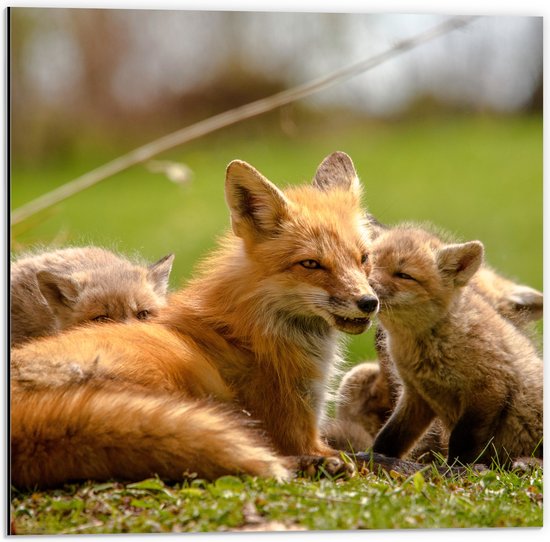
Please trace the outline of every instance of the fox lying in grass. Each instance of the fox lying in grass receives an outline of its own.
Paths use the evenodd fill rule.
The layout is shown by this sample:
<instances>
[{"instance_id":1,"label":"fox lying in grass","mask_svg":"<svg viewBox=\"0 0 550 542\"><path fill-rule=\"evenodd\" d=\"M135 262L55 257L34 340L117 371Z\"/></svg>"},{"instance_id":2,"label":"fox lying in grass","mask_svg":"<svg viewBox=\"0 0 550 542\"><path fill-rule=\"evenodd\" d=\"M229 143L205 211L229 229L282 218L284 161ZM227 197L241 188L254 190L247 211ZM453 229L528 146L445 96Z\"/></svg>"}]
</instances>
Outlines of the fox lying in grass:
<instances>
[{"instance_id":1,"label":"fox lying in grass","mask_svg":"<svg viewBox=\"0 0 550 542\"><path fill-rule=\"evenodd\" d=\"M169 277L174 256L169 255L149 266L134 263L107 250L97 247L76 247L22 256L12 263L10 270L11 326L11 345L15 346L33 338L50 335L84 322L129 321L134 319L147 320L158 314L159 309L165 304Z\"/></svg>"},{"instance_id":2,"label":"fox lying in grass","mask_svg":"<svg viewBox=\"0 0 550 542\"><path fill-rule=\"evenodd\" d=\"M407 227L398 227L383 233L373 243L373 266L370 281L379 297L381 305L379 319L386 335L387 352L399 375L403 388L394 411L374 441L373 451L398 458L409 450L437 415L449 433L448 460L462 463L499 461L503 465L520 456L542 457L543 415L542 392L542 362L530 340L516 327L498 313L469 283L482 263L484 246L478 241L460 244L448 244L422 229Z\"/></svg>"},{"instance_id":3,"label":"fox lying in grass","mask_svg":"<svg viewBox=\"0 0 550 542\"><path fill-rule=\"evenodd\" d=\"M378 309L378 301L368 282L370 231L360 201L360 185L351 159L343 153L333 153L320 164L312 185L280 190L244 161L232 161L226 173L226 198L231 214L232 231L222 241L218 250L202 264L202 273L181 291L174 294L155 322L78 328L50 338L39 339L11 351L11 475L14 486L50 486L70 480L119 478L138 481L155 473L164 478L179 479L187 472L209 479L225 474L243 473L284 478L307 456L331 459L334 469L345 468L334 450L321 441L318 428L330 372L339 358L339 331L354 334L365 332Z\"/></svg>"}]
</instances>

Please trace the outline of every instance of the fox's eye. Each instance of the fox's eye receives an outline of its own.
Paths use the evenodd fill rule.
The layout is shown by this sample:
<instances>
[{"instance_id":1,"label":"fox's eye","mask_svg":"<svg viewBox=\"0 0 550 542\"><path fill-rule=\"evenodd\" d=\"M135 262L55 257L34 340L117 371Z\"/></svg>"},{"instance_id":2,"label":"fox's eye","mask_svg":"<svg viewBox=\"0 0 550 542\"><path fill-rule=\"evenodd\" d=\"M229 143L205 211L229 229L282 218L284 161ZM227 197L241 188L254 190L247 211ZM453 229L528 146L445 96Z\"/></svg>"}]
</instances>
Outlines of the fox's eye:
<instances>
[{"instance_id":1,"label":"fox's eye","mask_svg":"<svg viewBox=\"0 0 550 542\"><path fill-rule=\"evenodd\" d=\"M305 268L310 269L319 269L322 267L320 263L316 260L310 259L305 259L307 260L300 261L299 264Z\"/></svg>"},{"instance_id":2,"label":"fox's eye","mask_svg":"<svg viewBox=\"0 0 550 542\"><path fill-rule=\"evenodd\" d=\"M93 318L92 317L92 321L102 323L111 321L111 317L110 319L108 315L99 315Z\"/></svg>"},{"instance_id":3,"label":"fox's eye","mask_svg":"<svg viewBox=\"0 0 550 542\"><path fill-rule=\"evenodd\" d=\"M367 255L366 253L362 255L361 260L361 264L363 265L367 263L369 259L368 253Z\"/></svg>"},{"instance_id":4,"label":"fox's eye","mask_svg":"<svg viewBox=\"0 0 550 542\"><path fill-rule=\"evenodd\" d=\"M150 317L150 312L147 310L143 310L139 312L136 315L139 320L144 320Z\"/></svg>"},{"instance_id":5,"label":"fox's eye","mask_svg":"<svg viewBox=\"0 0 550 542\"><path fill-rule=\"evenodd\" d=\"M394 275L395 277L400 278L406 280L410 280L415 281L416 279L410 275L405 273L400 272L396 272Z\"/></svg>"}]
</instances>

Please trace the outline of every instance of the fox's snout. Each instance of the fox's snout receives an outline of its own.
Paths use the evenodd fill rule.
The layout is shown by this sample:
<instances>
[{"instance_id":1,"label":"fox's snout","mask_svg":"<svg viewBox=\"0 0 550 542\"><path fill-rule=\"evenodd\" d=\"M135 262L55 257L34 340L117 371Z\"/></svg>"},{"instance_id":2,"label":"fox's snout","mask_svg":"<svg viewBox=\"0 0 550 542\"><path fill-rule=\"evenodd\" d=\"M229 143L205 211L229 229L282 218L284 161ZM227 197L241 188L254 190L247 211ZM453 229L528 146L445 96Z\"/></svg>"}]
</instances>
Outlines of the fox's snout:
<instances>
[{"instance_id":1,"label":"fox's snout","mask_svg":"<svg viewBox=\"0 0 550 542\"><path fill-rule=\"evenodd\" d=\"M370 314L376 312L378 308L379 303L377 297L373 295L364 295L357 300L356 303L359 309L366 314Z\"/></svg>"},{"instance_id":2,"label":"fox's snout","mask_svg":"<svg viewBox=\"0 0 550 542\"><path fill-rule=\"evenodd\" d=\"M372 293L364 294L356 298L350 298L344 299L336 297L331 297L327 308L330 315L330 323L340 330L347 333L356 334L361 333L369 327L372 318L376 313L379 307L379 303L378 298Z\"/></svg>"}]
</instances>

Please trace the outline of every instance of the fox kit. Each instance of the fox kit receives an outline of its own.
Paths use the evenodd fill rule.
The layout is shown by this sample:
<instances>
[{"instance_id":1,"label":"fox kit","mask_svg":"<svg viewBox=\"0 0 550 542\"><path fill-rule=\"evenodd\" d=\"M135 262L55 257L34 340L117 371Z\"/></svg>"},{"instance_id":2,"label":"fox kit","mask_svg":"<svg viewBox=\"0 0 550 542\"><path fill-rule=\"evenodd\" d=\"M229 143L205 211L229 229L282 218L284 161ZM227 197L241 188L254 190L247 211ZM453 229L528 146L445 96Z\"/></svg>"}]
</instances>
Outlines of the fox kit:
<instances>
[{"instance_id":1,"label":"fox kit","mask_svg":"<svg viewBox=\"0 0 550 542\"><path fill-rule=\"evenodd\" d=\"M515 457L533 454L542 458L542 363L528 338L495 310L476 290L468 284L482 263L484 246L478 241L461 244L447 244L424 230L399 226L383 234L373 244L373 269L370 282L379 296L381 305L379 320L386 334L388 353L398 372L403 388L394 411L376 438L373 447L374 452L400 457L409 450L437 415L449 432L448 460L466 463L475 461L490 462L493 458L504 464Z\"/></svg>"},{"instance_id":2,"label":"fox kit","mask_svg":"<svg viewBox=\"0 0 550 542\"><path fill-rule=\"evenodd\" d=\"M333 447L355 452L364 450L372 446L376 435L392 413L402 388L398 374L388 355L385 334L382 328L377 328L375 342L378 360L361 363L352 368L344 375L336 393L336 406L335 419L327 421L323 429L324 436ZM528 331L528 324L543 317L543 294L533 288L516 283L500 275L484 264L473 276L469 284L499 312L519 329ZM409 459L433 458L433 452L446 454L448 435L438 419L408 455ZM372 235L376 237L390 229L369 215Z\"/></svg>"},{"instance_id":3,"label":"fox kit","mask_svg":"<svg viewBox=\"0 0 550 542\"><path fill-rule=\"evenodd\" d=\"M170 255L147 267L133 263L104 249L96 247L80 247L63 249L21 257L12 264L10 292L11 300L11 342L12 346L32 338L50 335L84 322L126 321L135 319L146 320L156 315L165 302L169 276L174 256Z\"/></svg>"},{"instance_id":4,"label":"fox kit","mask_svg":"<svg viewBox=\"0 0 550 542\"><path fill-rule=\"evenodd\" d=\"M141 478L154 474L179 479L185 471L209 478L233 472L284 478L297 463L283 456L333 458L336 452L321 440L318 427L325 399L325 387L333 366L339 359L339 332L358 334L368 329L379 303L367 279L370 268L370 233L360 202L360 185L351 158L340 152L328 156L319 166L312 185L279 189L246 162L231 161L226 172L226 199L230 210L232 231L222 241L218 250L202 264L200 275L181 291L173 294L157 320L149 324L94 326L75 329L54 337L37 340L12 351L11 368L12 403L11 408L12 483L25 486L58 484L70 479ZM76 363L88 377L80 384L62 367ZM243 411L255 422L256 431L244 419ZM47 364L49 369L40 373L35 368Z\"/></svg>"},{"instance_id":5,"label":"fox kit","mask_svg":"<svg viewBox=\"0 0 550 542\"><path fill-rule=\"evenodd\" d=\"M375 436L392 413L402 388L399 377L387 353L386 338L382 329L378 327L375 341L378 358L378 362L371 361L358 364L345 374L336 393L336 418L326 426L326 436L334 447L347 450L360 451L372 446ZM489 267L482 266L473 276L469 284L481 295L503 316L521 330L525 329L529 323L542 317L543 301L542 293L530 287L514 283L498 274ZM439 420L435 420L434 425L407 456L417 460L422 456L429 459L433 457L433 452L446 454L448 436Z\"/></svg>"}]
</instances>

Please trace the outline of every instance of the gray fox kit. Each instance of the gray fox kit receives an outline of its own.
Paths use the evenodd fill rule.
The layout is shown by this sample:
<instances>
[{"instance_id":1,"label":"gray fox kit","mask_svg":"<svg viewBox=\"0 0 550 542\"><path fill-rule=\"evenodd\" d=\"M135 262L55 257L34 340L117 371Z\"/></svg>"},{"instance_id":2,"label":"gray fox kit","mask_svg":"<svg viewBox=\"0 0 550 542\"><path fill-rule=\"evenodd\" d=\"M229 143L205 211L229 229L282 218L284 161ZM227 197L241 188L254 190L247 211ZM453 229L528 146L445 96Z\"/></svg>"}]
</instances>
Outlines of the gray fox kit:
<instances>
[{"instance_id":1,"label":"gray fox kit","mask_svg":"<svg viewBox=\"0 0 550 542\"><path fill-rule=\"evenodd\" d=\"M374 452L400 457L410 449L437 416L449 432L448 460L464 463L496 460L504 464L519 456L532 455L542 458L542 406L543 366L531 341L509 321L498 313L469 283L482 263L484 246L478 241L460 244L447 244L422 229L403 226L384 232L373 244L373 269L369 279L380 300L379 320L385 332L388 355L398 372L403 388L394 411L376 438L373 447Z\"/></svg>"},{"instance_id":2,"label":"gray fox kit","mask_svg":"<svg viewBox=\"0 0 550 542\"><path fill-rule=\"evenodd\" d=\"M28 255L18 258L11 266L11 345L16 345L32 338L46 336L84 322L123 321L133 319L146 320L155 315L165 302L169 276L174 256L170 255L147 267L137 264L99 247L75 247Z\"/></svg>"}]
</instances>

